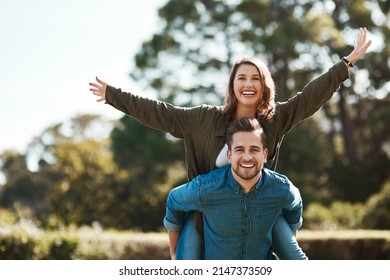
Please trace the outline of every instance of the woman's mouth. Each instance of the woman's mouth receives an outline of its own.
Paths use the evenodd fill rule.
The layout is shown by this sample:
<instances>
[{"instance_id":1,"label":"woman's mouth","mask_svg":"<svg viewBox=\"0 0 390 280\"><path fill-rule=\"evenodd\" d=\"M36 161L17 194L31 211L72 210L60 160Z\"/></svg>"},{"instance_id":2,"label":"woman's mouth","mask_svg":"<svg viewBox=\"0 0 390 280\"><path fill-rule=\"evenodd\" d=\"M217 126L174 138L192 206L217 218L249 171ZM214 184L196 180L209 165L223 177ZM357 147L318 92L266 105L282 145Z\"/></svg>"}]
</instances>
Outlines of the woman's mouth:
<instances>
[{"instance_id":1,"label":"woman's mouth","mask_svg":"<svg viewBox=\"0 0 390 280\"><path fill-rule=\"evenodd\" d=\"M245 96L251 96L255 95L255 92L253 91L242 91L241 94Z\"/></svg>"}]
</instances>

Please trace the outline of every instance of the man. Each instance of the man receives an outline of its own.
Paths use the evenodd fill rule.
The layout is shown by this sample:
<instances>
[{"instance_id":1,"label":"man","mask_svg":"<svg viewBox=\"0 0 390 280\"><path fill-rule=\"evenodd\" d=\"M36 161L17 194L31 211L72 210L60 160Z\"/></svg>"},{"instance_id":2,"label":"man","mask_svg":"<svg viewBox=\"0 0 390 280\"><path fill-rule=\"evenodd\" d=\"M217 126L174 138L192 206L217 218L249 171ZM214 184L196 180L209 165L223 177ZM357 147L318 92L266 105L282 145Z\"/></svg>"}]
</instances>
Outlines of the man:
<instances>
[{"instance_id":1,"label":"man","mask_svg":"<svg viewBox=\"0 0 390 280\"><path fill-rule=\"evenodd\" d=\"M302 224L302 200L298 189L285 176L262 167L267 159L266 137L262 128L256 119L243 118L232 122L227 129L226 138L228 148L227 155L230 165L210 172L210 173L198 176L188 183L174 189L169 193L164 224L169 232L171 257L175 260L175 251L179 235L185 220L185 216L188 211L196 210L203 213L204 253L205 260L218 259L272 259L272 228L279 214L283 214L293 230L297 230Z\"/></svg>"}]
</instances>

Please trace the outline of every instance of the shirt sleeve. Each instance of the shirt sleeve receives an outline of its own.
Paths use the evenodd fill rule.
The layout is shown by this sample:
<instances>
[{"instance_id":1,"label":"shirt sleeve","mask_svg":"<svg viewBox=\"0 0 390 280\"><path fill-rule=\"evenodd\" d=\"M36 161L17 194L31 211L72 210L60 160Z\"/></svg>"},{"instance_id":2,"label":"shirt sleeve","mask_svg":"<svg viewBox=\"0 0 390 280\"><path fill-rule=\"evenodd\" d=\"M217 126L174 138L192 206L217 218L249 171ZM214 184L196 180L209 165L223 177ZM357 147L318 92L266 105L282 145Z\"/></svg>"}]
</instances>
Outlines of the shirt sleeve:
<instances>
[{"instance_id":1,"label":"shirt sleeve","mask_svg":"<svg viewBox=\"0 0 390 280\"><path fill-rule=\"evenodd\" d=\"M303 221L303 205L301 196L298 188L297 188L290 182L289 181L290 185L288 197L288 201L289 205L285 208L282 211L284 216L292 229L295 230L299 229L302 225Z\"/></svg>"},{"instance_id":2,"label":"shirt sleeve","mask_svg":"<svg viewBox=\"0 0 390 280\"><path fill-rule=\"evenodd\" d=\"M198 185L196 178L188 183L173 189L170 192L167 199L166 214L163 221L165 226L168 230L177 231L181 231L185 221L185 216L187 212L193 211L197 210L201 212L200 193L199 183Z\"/></svg>"}]
</instances>

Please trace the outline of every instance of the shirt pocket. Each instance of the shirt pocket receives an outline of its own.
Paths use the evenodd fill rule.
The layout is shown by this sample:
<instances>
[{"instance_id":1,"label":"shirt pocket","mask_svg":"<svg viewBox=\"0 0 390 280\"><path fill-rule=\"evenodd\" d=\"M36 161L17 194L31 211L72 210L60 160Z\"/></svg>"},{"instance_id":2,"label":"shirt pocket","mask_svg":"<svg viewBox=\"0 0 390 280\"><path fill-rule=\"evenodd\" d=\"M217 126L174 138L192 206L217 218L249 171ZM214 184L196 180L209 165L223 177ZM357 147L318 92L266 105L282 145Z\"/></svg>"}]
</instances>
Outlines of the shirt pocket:
<instances>
[{"instance_id":1,"label":"shirt pocket","mask_svg":"<svg viewBox=\"0 0 390 280\"><path fill-rule=\"evenodd\" d=\"M264 209L253 210L252 213L251 217L252 223L252 229L261 234L266 234L271 232L277 218L279 214L280 215L281 211L277 210L274 210L264 211Z\"/></svg>"}]
</instances>

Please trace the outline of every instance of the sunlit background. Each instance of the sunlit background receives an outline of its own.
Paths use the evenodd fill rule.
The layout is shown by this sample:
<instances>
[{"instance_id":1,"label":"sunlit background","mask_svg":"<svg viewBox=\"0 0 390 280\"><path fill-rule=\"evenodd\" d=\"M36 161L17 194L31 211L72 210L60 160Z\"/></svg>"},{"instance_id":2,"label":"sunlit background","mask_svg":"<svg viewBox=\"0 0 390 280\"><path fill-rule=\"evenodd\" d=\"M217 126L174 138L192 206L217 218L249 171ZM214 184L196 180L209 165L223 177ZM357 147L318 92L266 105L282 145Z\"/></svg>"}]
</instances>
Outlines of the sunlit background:
<instances>
[{"instance_id":1,"label":"sunlit background","mask_svg":"<svg viewBox=\"0 0 390 280\"><path fill-rule=\"evenodd\" d=\"M123 0L107 1L103 0L59 1L39 0L35 1L21 0L10 1L0 0L0 32L1 36L0 53L0 92L1 96L0 109L0 153L9 149L24 152L28 143L48 126L68 119L78 114L97 113L112 119L124 115L111 107L96 102L94 97L89 91L88 83L97 75L109 83L130 90L137 89L137 84L129 80L129 73L132 63L132 57L140 47L143 40L147 39L158 28L157 8L163 4L166 0L131 1Z\"/></svg>"}]
</instances>

